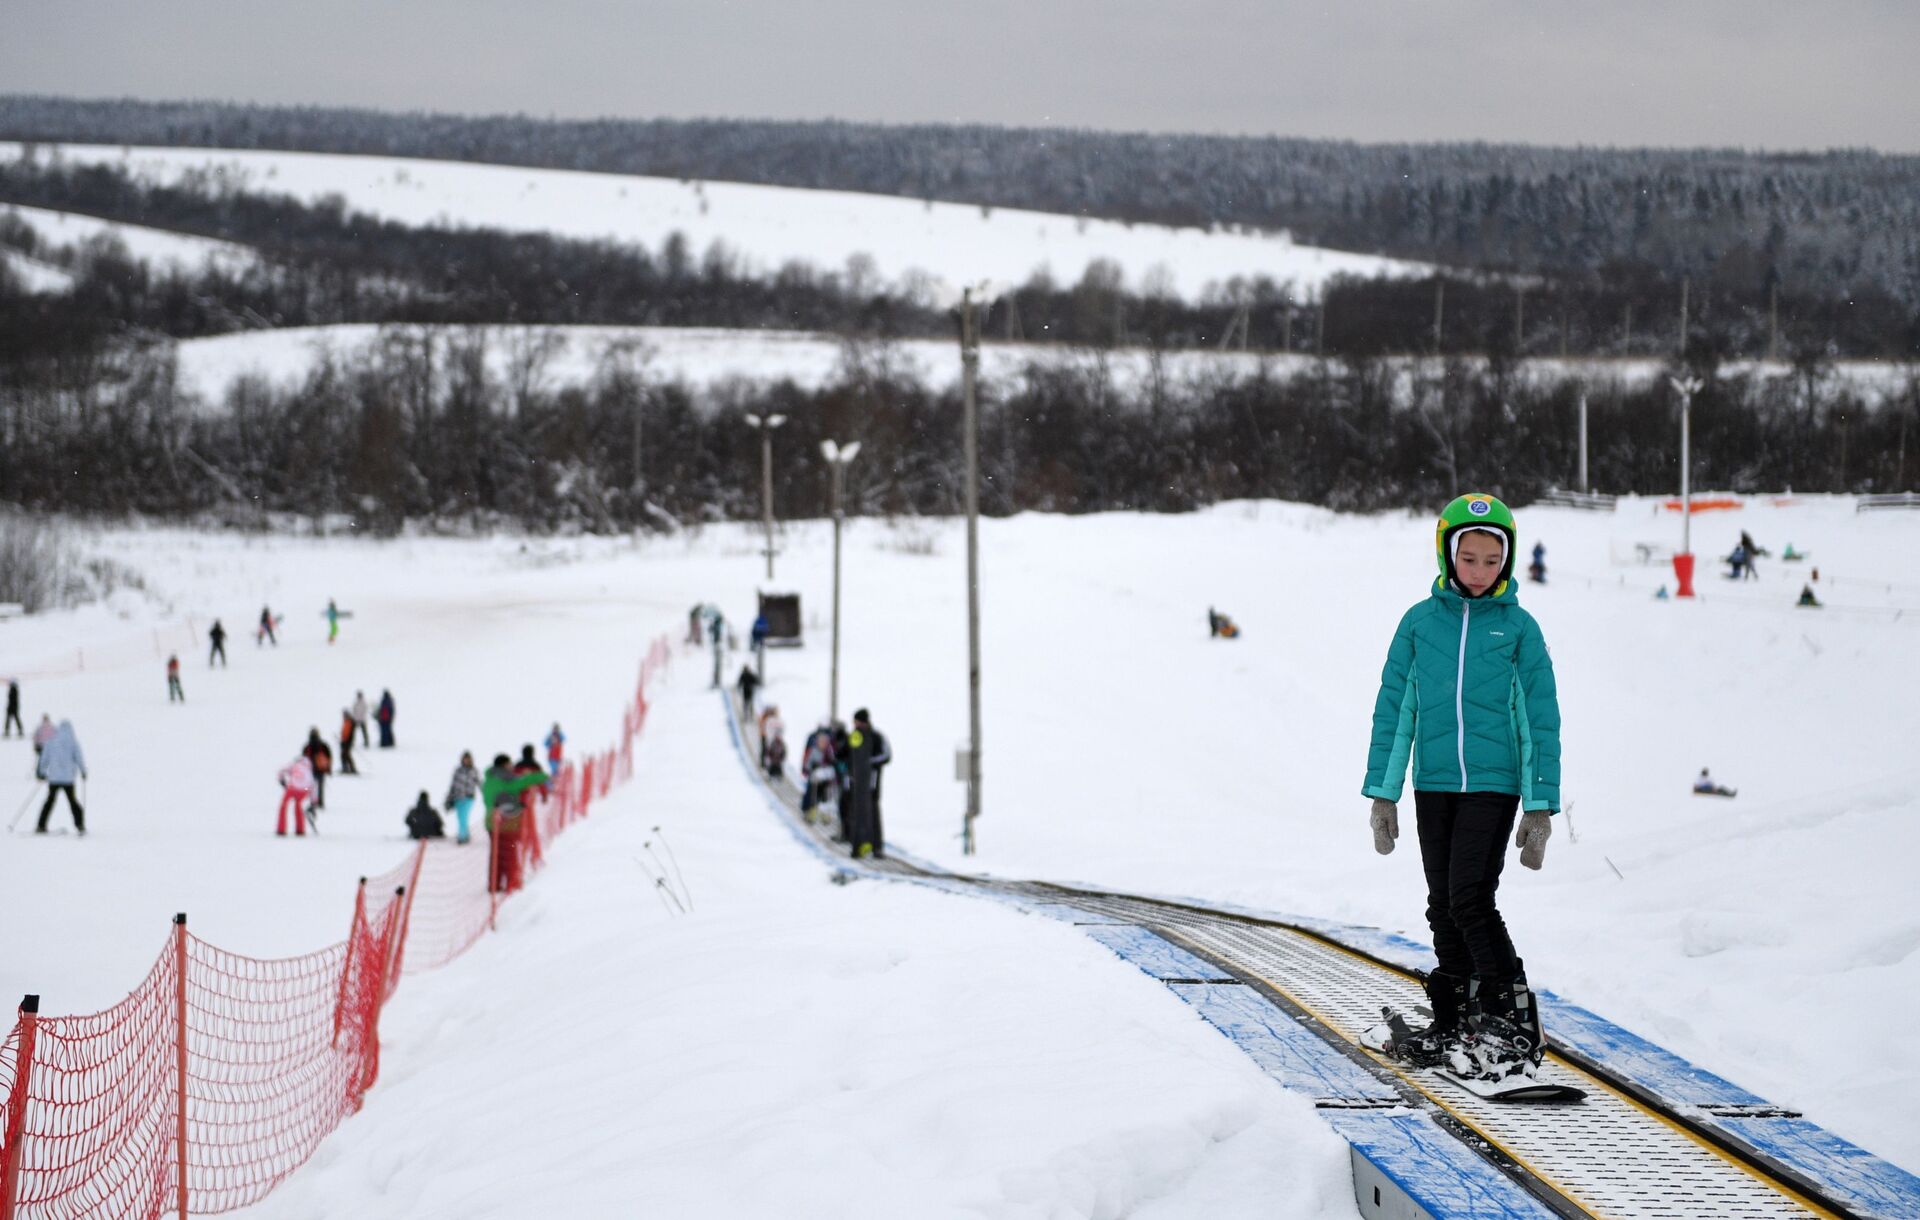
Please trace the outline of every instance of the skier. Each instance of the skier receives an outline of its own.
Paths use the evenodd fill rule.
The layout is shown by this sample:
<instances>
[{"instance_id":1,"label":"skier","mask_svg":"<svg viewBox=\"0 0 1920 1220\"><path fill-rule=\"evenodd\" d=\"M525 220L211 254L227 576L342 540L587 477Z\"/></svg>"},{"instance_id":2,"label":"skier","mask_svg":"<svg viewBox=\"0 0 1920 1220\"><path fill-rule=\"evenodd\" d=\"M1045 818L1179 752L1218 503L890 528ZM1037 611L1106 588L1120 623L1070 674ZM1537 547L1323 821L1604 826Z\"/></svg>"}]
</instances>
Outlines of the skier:
<instances>
[{"instance_id":1,"label":"skier","mask_svg":"<svg viewBox=\"0 0 1920 1220\"><path fill-rule=\"evenodd\" d=\"M380 738L379 747L383 749L393 748L395 744L393 732L393 724L395 717L395 704L390 692L384 689L375 714L380 730Z\"/></svg>"},{"instance_id":2,"label":"skier","mask_svg":"<svg viewBox=\"0 0 1920 1220\"><path fill-rule=\"evenodd\" d=\"M1708 767L1703 767L1693 784L1693 792L1698 795L1707 795L1733 797L1737 795L1736 790L1721 785L1711 778Z\"/></svg>"},{"instance_id":3,"label":"skier","mask_svg":"<svg viewBox=\"0 0 1920 1220\"><path fill-rule=\"evenodd\" d=\"M263 606L256 631L256 646L261 647L270 641L277 649L276 621L269 607Z\"/></svg>"},{"instance_id":4,"label":"skier","mask_svg":"<svg viewBox=\"0 0 1920 1220\"><path fill-rule=\"evenodd\" d=\"M409 838L415 840L444 837L444 826L441 818L431 805L427 791L421 790L418 795L416 803L408 812L404 820L409 832Z\"/></svg>"},{"instance_id":5,"label":"skier","mask_svg":"<svg viewBox=\"0 0 1920 1220\"><path fill-rule=\"evenodd\" d=\"M43 713L43 717L32 738L33 747L37 758L43 753L45 747L57 732L56 727L48 714Z\"/></svg>"},{"instance_id":6,"label":"skier","mask_svg":"<svg viewBox=\"0 0 1920 1220\"><path fill-rule=\"evenodd\" d=\"M358 771L353 759L352 751L356 728L355 723L349 710L343 709L341 726L339 731L341 770L342 775L357 775Z\"/></svg>"},{"instance_id":7,"label":"skier","mask_svg":"<svg viewBox=\"0 0 1920 1220\"><path fill-rule=\"evenodd\" d=\"M304 836L306 821L305 801L314 788L314 777L311 763L303 752L277 774L283 789L283 796L280 804L276 836L284 837L286 832L287 811L290 803L293 807L296 836Z\"/></svg>"},{"instance_id":8,"label":"skier","mask_svg":"<svg viewBox=\"0 0 1920 1220\"><path fill-rule=\"evenodd\" d=\"M755 696L760 680L751 667L743 665L737 680L737 688L740 696L743 717L753 715Z\"/></svg>"},{"instance_id":9,"label":"skier","mask_svg":"<svg viewBox=\"0 0 1920 1220\"><path fill-rule=\"evenodd\" d=\"M545 741L548 770L555 775L559 773L564 751L565 736L559 724L555 721Z\"/></svg>"},{"instance_id":10,"label":"skier","mask_svg":"<svg viewBox=\"0 0 1920 1220\"><path fill-rule=\"evenodd\" d=\"M1744 545L1736 544L1726 559L1730 566L1727 579L1741 580L1744 574L1749 573L1751 569L1750 557Z\"/></svg>"},{"instance_id":11,"label":"skier","mask_svg":"<svg viewBox=\"0 0 1920 1220\"><path fill-rule=\"evenodd\" d=\"M314 794L310 809L316 813L324 808L324 798L325 780L332 771L333 757L331 749L318 733L317 727L313 727L302 751L303 756L309 760L314 779Z\"/></svg>"},{"instance_id":12,"label":"skier","mask_svg":"<svg viewBox=\"0 0 1920 1220\"><path fill-rule=\"evenodd\" d=\"M226 667L227 659L224 648L224 644L227 633L219 620L215 619L208 633L208 637L210 641L209 668L212 668L216 657L219 661L222 668Z\"/></svg>"},{"instance_id":13,"label":"skier","mask_svg":"<svg viewBox=\"0 0 1920 1220\"><path fill-rule=\"evenodd\" d=\"M457 843L466 845L470 840L470 814L474 802L481 789L481 778L470 752L463 752L458 766L452 776L445 804L457 821Z\"/></svg>"},{"instance_id":14,"label":"skier","mask_svg":"<svg viewBox=\"0 0 1920 1220\"><path fill-rule=\"evenodd\" d=\"M368 725L370 709L363 691L357 690L353 704L351 714L357 728L362 746L370 745L371 741Z\"/></svg>"},{"instance_id":15,"label":"skier","mask_svg":"<svg viewBox=\"0 0 1920 1220\"><path fill-rule=\"evenodd\" d=\"M88 776L83 752L70 720L63 720L42 749L36 764L36 776L48 784L48 792L37 821L35 834L45 834L57 796L64 790L77 835L85 836L84 809L75 794L76 778L83 780Z\"/></svg>"},{"instance_id":16,"label":"skier","mask_svg":"<svg viewBox=\"0 0 1920 1220\"><path fill-rule=\"evenodd\" d=\"M1439 518L1435 544L1439 574L1426 598L1403 614L1391 644L1377 697L1363 794L1371 799L1370 823L1377 852L1390 853L1398 836L1397 808L1410 758L1415 762L1414 799L1437 966L1425 983L1434 1020L1420 1032L1399 1029L1388 1039L1371 1030L1369 1044L1419 1066L1447 1066L1475 1091L1528 1086L1543 1054L1539 1011L1494 898L1517 806L1522 865L1538 869L1559 803L1560 721L1552 663L1538 625L1518 603L1512 575L1516 534L1512 513L1493 496L1468 493L1450 503Z\"/></svg>"},{"instance_id":17,"label":"skier","mask_svg":"<svg viewBox=\"0 0 1920 1220\"><path fill-rule=\"evenodd\" d=\"M338 609L334 600L330 598L327 607L323 613L327 620L329 629L327 641L330 646L336 641L339 633L338 623L343 614Z\"/></svg>"},{"instance_id":18,"label":"skier","mask_svg":"<svg viewBox=\"0 0 1920 1220\"><path fill-rule=\"evenodd\" d=\"M722 686L722 671L724 656L725 627L724 618L718 610L710 608L708 627L713 655L713 663L712 688L717 689Z\"/></svg>"},{"instance_id":19,"label":"skier","mask_svg":"<svg viewBox=\"0 0 1920 1220\"><path fill-rule=\"evenodd\" d=\"M854 712L852 729L848 736L849 762L847 781L842 800L844 821L848 820L844 811L850 807L852 812L848 833L853 854L859 858L885 859L883 828L880 809L882 768L891 760L890 746L885 737L873 727L867 708Z\"/></svg>"},{"instance_id":20,"label":"skier","mask_svg":"<svg viewBox=\"0 0 1920 1220\"><path fill-rule=\"evenodd\" d=\"M184 695L180 675L180 664L176 653L169 656L166 669L167 675L169 702L184 702Z\"/></svg>"},{"instance_id":21,"label":"skier","mask_svg":"<svg viewBox=\"0 0 1920 1220\"><path fill-rule=\"evenodd\" d=\"M26 736L20 713L20 689L17 679L9 678L8 685L4 732L0 732L0 736L13 736L16 728L22 738Z\"/></svg>"},{"instance_id":22,"label":"skier","mask_svg":"<svg viewBox=\"0 0 1920 1220\"><path fill-rule=\"evenodd\" d=\"M1544 560L1545 552L1544 544L1537 541L1532 551L1532 557L1528 571L1529 579L1535 583L1545 584L1546 579L1546 568Z\"/></svg>"}]
</instances>

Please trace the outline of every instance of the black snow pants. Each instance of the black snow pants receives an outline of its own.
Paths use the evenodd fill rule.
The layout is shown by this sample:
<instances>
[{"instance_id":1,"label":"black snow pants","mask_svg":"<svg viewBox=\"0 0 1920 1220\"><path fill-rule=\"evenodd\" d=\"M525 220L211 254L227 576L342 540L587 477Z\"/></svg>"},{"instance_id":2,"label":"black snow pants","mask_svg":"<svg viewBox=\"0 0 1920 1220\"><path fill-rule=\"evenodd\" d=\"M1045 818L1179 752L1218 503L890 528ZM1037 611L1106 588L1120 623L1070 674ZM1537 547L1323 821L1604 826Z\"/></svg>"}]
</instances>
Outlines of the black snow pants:
<instances>
[{"instance_id":1,"label":"black snow pants","mask_svg":"<svg viewBox=\"0 0 1920 1220\"><path fill-rule=\"evenodd\" d=\"M74 783L50 783L45 801L39 815L36 827L36 833L45 833L57 797L61 792L65 793L76 830L84 834L84 811L76 797Z\"/></svg>"},{"instance_id":2,"label":"black snow pants","mask_svg":"<svg viewBox=\"0 0 1920 1220\"><path fill-rule=\"evenodd\" d=\"M1414 792L1422 862L1428 889L1427 912L1439 969L1460 979L1475 976L1488 983L1504 982L1516 977L1520 966L1508 931L1494 901L1520 799L1516 795L1490 792Z\"/></svg>"}]
</instances>

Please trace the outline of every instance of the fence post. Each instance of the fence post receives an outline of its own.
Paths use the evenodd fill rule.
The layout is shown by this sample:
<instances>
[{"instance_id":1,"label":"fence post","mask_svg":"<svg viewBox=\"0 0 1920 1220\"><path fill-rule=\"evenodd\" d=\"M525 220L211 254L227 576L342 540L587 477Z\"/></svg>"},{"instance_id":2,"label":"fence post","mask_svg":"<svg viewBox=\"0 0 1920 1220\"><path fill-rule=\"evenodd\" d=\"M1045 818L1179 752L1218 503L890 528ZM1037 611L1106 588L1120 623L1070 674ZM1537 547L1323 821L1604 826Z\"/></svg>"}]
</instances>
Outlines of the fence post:
<instances>
[{"instance_id":1,"label":"fence post","mask_svg":"<svg viewBox=\"0 0 1920 1220\"><path fill-rule=\"evenodd\" d=\"M174 916L176 987L177 1075L176 1184L178 1216L183 1220L188 1216L188 1084L187 969L186 913L179 913Z\"/></svg>"},{"instance_id":2,"label":"fence post","mask_svg":"<svg viewBox=\"0 0 1920 1220\"><path fill-rule=\"evenodd\" d=\"M39 998L38 994L26 994L20 1004L17 1028L19 1032L14 1076L7 1103L7 1123L4 1131L0 1131L0 1158L0 1220L13 1220L19 1193L19 1170L24 1129L25 1109L29 1099L29 1084L32 1068L37 1029Z\"/></svg>"},{"instance_id":3,"label":"fence post","mask_svg":"<svg viewBox=\"0 0 1920 1220\"><path fill-rule=\"evenodd\" d=\"M341 978L333 1018L332 1045L337 1048L347 996L348 983L352 974L359 933L365 918L365 893L366 877L359 878L354 914L347 942L347 951L341 967Z\"/></svg>"},{"instance_id":4,"label":"fence post","mask_svg":"<svg viewBox=\"0 0 1920 1220\"><path fill-rule=\"evenodd\" d=\"M407 885L400 890L405 904L402 912L391 963L391 981L387 989L388 996L396 989L404 957L404 951L410 927L411 909L418 891L419 879L423 866L428 840L422 838L419 842Z\"/></svg>"},{"instance_id":5,"label":"fence post","mask_svg":"<svg viewBox=\"0 0 1920 1220\"><path fill-rule=\"evenodd\" d=\"M412 898L410 886L396 887L394 901L397 906L397 914L389 920L388 933L391 939L386 949L385 971L380 994L380 1007L392 995L396 987L404 949L405 931L409 921ZM419 859L417 855L412 879L418 879ZM421 847L424 851L425 840L421 840Z\"/></svg>"}]
</instances>

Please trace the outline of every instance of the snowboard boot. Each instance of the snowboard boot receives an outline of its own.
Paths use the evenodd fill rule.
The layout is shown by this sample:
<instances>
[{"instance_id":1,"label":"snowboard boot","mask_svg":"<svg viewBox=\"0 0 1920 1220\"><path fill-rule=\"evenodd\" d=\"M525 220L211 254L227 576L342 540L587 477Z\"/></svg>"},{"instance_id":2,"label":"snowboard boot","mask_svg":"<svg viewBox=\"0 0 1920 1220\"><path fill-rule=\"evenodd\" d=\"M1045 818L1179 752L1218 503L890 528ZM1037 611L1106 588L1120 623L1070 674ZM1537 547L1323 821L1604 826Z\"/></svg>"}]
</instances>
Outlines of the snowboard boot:
<instances>
[{"instance_id":1,"label":"snowboard boot","mask_svg":"<svg viewBox=\"0 0 1920 1220\"><path fill-rule=\"evenodd\" d=\"M1432 1067L1443 1062L1449 1049L1461 1036L1466 1015L1469 981L1465 978L1436 970L1430 974L1425 984L1431 1016L1431 1023L1395 1044L1394 1055L1415 1066Z\"/></svg>"},{"instance_id":2,"label":"snowboard boot","mask_svg":"<svg viewBox=\"0 0 1920 1220\"><path fill-rule=\"evenodd\" d=\"M1447 1066L1457 1075L1472 1079L1498 1081L1520 1076L1533 1079L1544 1056L1544 1038L1536 999L1531 992L1522 969L1512 979L1491 984L1475 976L1468 988L1466 1035L1447 1053Z\"/></svg>"}]
</instances>

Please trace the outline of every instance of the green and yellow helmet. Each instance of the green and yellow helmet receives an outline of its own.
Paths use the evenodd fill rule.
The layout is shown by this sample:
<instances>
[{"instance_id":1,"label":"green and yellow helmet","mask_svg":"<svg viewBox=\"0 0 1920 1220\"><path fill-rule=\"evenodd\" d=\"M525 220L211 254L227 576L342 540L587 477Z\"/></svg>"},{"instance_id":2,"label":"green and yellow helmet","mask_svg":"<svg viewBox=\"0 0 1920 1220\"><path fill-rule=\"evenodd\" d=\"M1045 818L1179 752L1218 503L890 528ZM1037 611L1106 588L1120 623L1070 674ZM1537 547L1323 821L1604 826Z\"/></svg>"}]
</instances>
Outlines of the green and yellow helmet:
<instances>
[{"instance_id":1,"label":"green and yellow helmet","mask_svg":"<svg viewBox=\"0 0 1920 1220\"><path fill-rule=\"evenodd\" d=\"M1453 500L1440 514L1436 531L1436 559L1441 576L1456 590L1461 587L1456 579L1452 561L1454 536L1467 530L1480 529L1499 532L1505 539L1505 560L1499 578L1488 594L1497 595L1503 591L1511 577L1517 550L1517 531L1511 511L1499 499L1483 493L1468 493Z\"/></svg>"}]
</instances>

